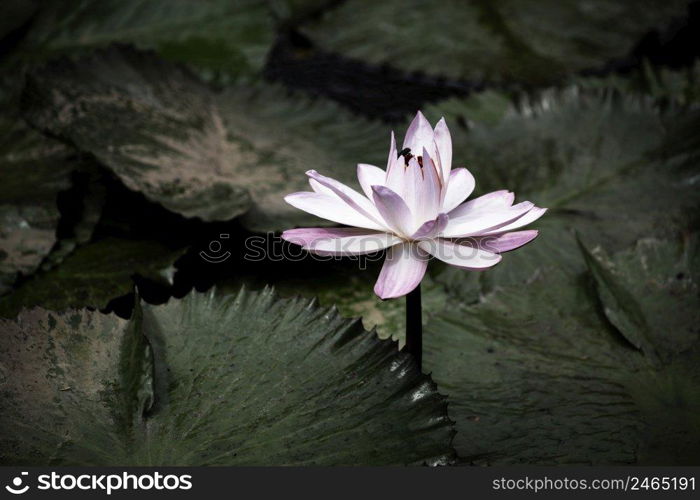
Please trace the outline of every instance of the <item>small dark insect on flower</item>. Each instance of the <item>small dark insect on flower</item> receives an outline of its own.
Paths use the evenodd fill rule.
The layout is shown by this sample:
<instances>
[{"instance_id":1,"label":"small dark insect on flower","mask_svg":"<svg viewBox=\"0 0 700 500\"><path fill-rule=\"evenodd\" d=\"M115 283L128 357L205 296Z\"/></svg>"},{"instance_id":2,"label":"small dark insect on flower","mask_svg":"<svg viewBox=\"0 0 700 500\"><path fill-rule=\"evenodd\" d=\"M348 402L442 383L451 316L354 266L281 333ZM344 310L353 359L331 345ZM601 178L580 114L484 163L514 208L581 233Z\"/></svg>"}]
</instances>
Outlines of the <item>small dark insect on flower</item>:
<instances>
[{"instance_id":1,"label":"small dark insect on flower","mask_svg":"<svg viewBox=\"0 0 700 500\"><path fill-rule=\"evenodd\" d=\"M404 156L404 158L407 165L409 161L413 155L410 153L411 149L407 147L403 149L398 153L397 158Z\"/></svg>"}]
</instances>

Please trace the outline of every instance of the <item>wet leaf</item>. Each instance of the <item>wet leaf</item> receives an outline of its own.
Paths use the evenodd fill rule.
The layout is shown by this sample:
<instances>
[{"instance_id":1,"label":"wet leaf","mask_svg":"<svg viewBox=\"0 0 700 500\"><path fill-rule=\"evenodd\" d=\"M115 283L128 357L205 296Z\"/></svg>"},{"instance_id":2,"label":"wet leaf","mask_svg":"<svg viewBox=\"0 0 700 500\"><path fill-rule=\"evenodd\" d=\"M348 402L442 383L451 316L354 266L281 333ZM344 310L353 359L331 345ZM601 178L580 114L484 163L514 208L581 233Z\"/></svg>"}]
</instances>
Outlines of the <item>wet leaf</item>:
<instances>
[{"instance_id":1,"label":"wet leaf","mask_svg":"<svg viewBox=\"0 0 700 500\"><path fill-rule=\"evenodd\" d=\"M284 297L292 297L317 298L321 307L337 307L339 312L346 317L360 317L365 330L375 330L380 339L391 339L399 343L399 348L403 348L405 336L405 303L404 299L390 300L382 300L377 297L373 290L379 271L381 260L375 265L367 266L346 258L342 265L310 267L297 270L291 262L283 269L277 267L270 277L258 268L240 270L237 277L217 286L221 292L237 288L243 283L250 287L259 288L263 286L262 279L267 280L274 285L277 292ZM446 306L447 293L427 275L422 283L423 321L425 326L431 317ZM315 277L312 281L308 277L311 272Z\"/></svg>"},{"instance_id":2,"label":"wet leaf","mask_svg":"<svg viewBox=\"0 0 700 500\"><path fill-rule=\"evenodd\" d=\"M654 29L663 30L673 19L686 15L687 1L645 2L643 7L636 3L605 0L582 2L577 0L528 2L514 0L476 1L444 0L438 5L426 0L415 0L400 2L364 2L360 0L350 0L316 18L310 19L301 29L322 49L376 64L389 64L401 70L482 82L513 82L529 84L551 84L586 69L600 68L610 61L627 57L641 37Z\"/></svg>"},{"instance_id":3,"label":"wet leaf","mask_svg":"<svg viewBox=\"0 0 700 500\"><path fill-rule=\"evenodd\" d=\"M25 61L41 61L60 55L84 53L117 42L134 44L137 48L154 50L167 59L190 64L206 77L225 81L244 75L255 74L262 68L267 53L274 39L274 23L266 3L252 0L212 0L192 2L185 0L90 0L77 3L70 0L59 0L43 4L28 33L14 55L15 59Z\"/></svg>"},{"instance_id":4,"label":"wet leaf","mask_svg":"<svg viewBox=\"0 0 700 500\"><path fill-rule=\"evenodd\" d=\"M64 208L64 213L57 229L58 240L49 254L42 263L41 269L45 271L59 263L77 247L90 241L103 213L103 209L106 202L106 187L103 182L106 174L93 162L82 161L77 167L72 177L72 186L70 190L62 193L63 201L67 205L66 198L70 198L70 209Z\"/></svg>"},{"instance_id":5,"label":"wet leaf","mask_svg":"<svg viewBox=\"0 0 700 500\"><path fill-rule=\"evenodd\" d=\"M291 192L309 188L303 172L313 167L341 180L356 182L355 170L357 162L385 162L388 134L385 127L358 118L331 103L287 95L282 89L263 85L233 87L219 96L179 67L161 61L150 54L114 47L78 61L63 60L33 73L26 98L25 114L34 125L76 145L79 149L90 153L117 174L126 186L180 214L205 220L227 220L245 213L244 225L255 230L281 229L317 220L284 203L283 196Z\"/></svg>"},{"instance_id":6,"label":"wet leaf","mask_svg":"<svg viewBox=\"0 0 700 500\"><path fill-rule=\"evenodd\" d=\"M39 306L56 311L63 311L67 309L87 307L104 309L111 300L125 295L133 291L134 285L133 277L137 276L161 283L171 283L174 272L173 264L184 250L173 250L157 242L149 241L134 241L116 238L107 238L79 247L59 264L46 271L40 272L22 282L16 290L0 299L0 317L14 317L21 309Z\"/></svg>"},{"instance_id":7,"label":"wet leaf","mask_svg":"<svg viewBox=\"0 0 700 500\"><path fill-rule=\"evenodd\" d=\"M465 273L458 269L446 268L438 279L464 298L474 296L474 290L490 290L500 284L525 284L535 279L550 266L558 267L572 276L585 270L585 263L578 249L572 230L577 230L590 245L600 244L613 251L625 248L648 235L672 237L692 225L699 212L694 183L700 170L700 145L692 131L696 130L700 115L694 110L671 109L662 112L653 100L636 95L622 96L618 94L583 90L574 86L568 90L548 92L518 112L512 110L504 114L498 124L472 123L470 128L452 127L455 165L467 165L477 180L477 195L500 189L509 189L516 193L517 201L529 200L550 211L531 227L540 230L540 236L525 248L505 255L503 262L487 273Z\"/></svg>"},{"instance_id":8,"label":"wet leaf","mask_svg":"<svg viewBox=\"0 0 700 500\"><path fill-rule=\"evenodd\" d=\"M212 93L184 69L164 62L153 56L127 49L113 48L77 62L64 59L33 73L26 96L26 116L37 126L75 144L78 149L92 153L102 163L111 169L131 189L143 192L148 198L188 217L197 216L205 220L228 219L247 210L249 202L248 193L231 185L225 169L226 158L233 153L227 145L225 128L214 106Z\"/></svg>"},{"instance_id":9,"label":"wet leaf","mask_svg":"<svg viewBox=\"0 0 700 500\"><path fill-rule=\"evenodd\" d=\"M684 244L672 244L654 239L643 239L638 242L635 250L618 254L614 260L610 259L600 247L591 251L581 244L588 268L595 281L596 290L605 316L610 322L631 344L640 349L651 359L660 358L661 362L692 348L698 340L700 333L700 312L697 307L700 296L697 262L697 238L693 237Z\"/></svg>"},{"instance_id":10,"label":"wet leaf","mask_svg":"<svg viewBox=\"0 0 700 500\"><path fill-rule=\"evenodd\" d=\"M698 303L697 267L687 259L695 253L668 241L644 240L635 249L618 254L613 260L623 276L614 286L626 290L627 296L643 310L646 324L651 326L658 351L672 353L661 361L634 348L612 329L597 302L612 306L607 292L597 298L586 284L585 276L580 276L576 287L565 273L551 266L526 287L512 286L499 288L472 306L456 305L435 316L426 330L426 370L431 371L441 390L450 395L450 415L457 423L456 449L464 462L483 464L524 463L534 464L583 463L603 464L632 463L665 465L697 463L700 446L700 427L696 418L700 403L698 361L700 334L697 325L697 312L689 305ZM678 272L684 272L685 282L676 284ZM680 311L680 318L669 318L669 311ZM659 301L656 307L645 306Z\"/></svg>"},{"instance_id":11,"label":"wet leaf","mask_svg":"<svg viewBox=\"0 0 700 500\"><path fill-rule=\"evenodd\" d=\"M34 0L28 0L19 2L4 2L0 7L0 40L14 32L21 29L23 25L29 22L38 9L38 1Z\"/></svg>"},{"instance_id":12,"label":"wet leaf","mask_svg":"<svg viewBox=\"0 0 700 500\"><path fill-rule=\"evenodd\" d=\"M269 290L259 293L241 292L237 295L196 294L158 306L144 305L130 321L83 310L57 314L39 309L24 312L18 320L1 322L0 357L4 376L1 395L4 409L0 418L1 462L17 464L220 465L306 465L442 463L451 460L451 424L447 418L445 401L428 377L420 374L409 356L397 353L395 344L379 340L354 323L304 300L277 300Z\"/></svg>"},{"instance_id":13,"label":"wet leaf","mask_svg":"<svg viewBox=\"0 0 700 500\"><path fill-rule=\"evenodd\" d=\"M19 275L28 275L34 272L49 253L56 242L56 231L60 217L56 201L59 193L71 186L70 174L76 162L70 160L70 150L58 142L45 138L11 114L4 114L0 120L0 202L0 294L6 293Z\"/></svg>"},{"instance_id":14,"label":"wet leaf","mask_svg":"<svg viewBox=\"0 0 700 500\"><path fill-rule=\"evenodd\" d=\"M692 305L697 303L696 276L683 286L671 285L678 273L693 277L695 246L672 243L694 225L699 213L694 187L698 172L697 111L672 106L661 109L656 101L631 92L627 97L608 89L593 91L575 87L563 92L553 91L505 112L496 124L478 120L453 129L456 164L466 164L475 175L480 193L504 188L551 210L533 226L541 231L537 241L505 256L500 265L485 273L468 273L447 267L437 276L452 298L451 305L432 318L426 330L426 367L451 399L451 416L457 423L456 449L465 462L484 464L513 463L638 463L670 464L696 462L700 445L696 414L698 405L698 333ZM588 245L599 245L616 255L612 264L577 247L575 230ZM666 442L659 433L673 427ZM453 108L468 122L468 111ZM647 240L651 235L670 241Z\"/></svg>"}]
</instances>

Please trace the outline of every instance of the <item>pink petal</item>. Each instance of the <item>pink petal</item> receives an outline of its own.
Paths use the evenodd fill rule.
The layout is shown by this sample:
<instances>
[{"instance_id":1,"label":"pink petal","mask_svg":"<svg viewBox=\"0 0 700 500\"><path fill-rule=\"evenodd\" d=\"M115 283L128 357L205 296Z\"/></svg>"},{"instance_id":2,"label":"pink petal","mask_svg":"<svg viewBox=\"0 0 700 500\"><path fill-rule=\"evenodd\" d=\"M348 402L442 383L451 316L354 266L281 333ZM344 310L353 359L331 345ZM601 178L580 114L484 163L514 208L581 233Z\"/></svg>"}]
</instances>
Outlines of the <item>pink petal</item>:
<instances>
[{"instance_id":1,"label":"pink petal","mask_svg":"<svg viewBox=\"0 0 700 500\"><path fill-rule=\"evenodd\" d=\"M464 245L440 238L432 240L422 241L418 243L419 247L426 252L443 261L449 264L473 270L478 270L491 267L499 263L502 258L500 255L490 252L468 245Z\"/></svg>"},{"instance_id":2,"label":"pink petal","mask_svg":"<svg viewBox=\"0 0 700 500\"><path fill-rule=\"evenodd\" d=\"M417 287L421 281L427 268L428 256L413 243L406 243L390 248L373 291L382 299L399 297L407 294Z\"/></svg>"},{"instance_id":3,"label":"pink petal","mask_svg":"<svg viewBox=\"0 0 700 500\"><path fill-rule=\"evenodd\" d=\"M514 194L506 190L501 190L486 194L482 196L466 202L449 212L450 218L457 218L476 211L504 209L510 207L514 200Z\"/></svg>"},{"instance_id":4,"label":"pink petal","mask_svg":"<svg viewBox=\"0 0 700 500\"><path fill-rule=\"evenodd\" d=\"M401 242L400 238L387 233L370 231L354 228L299 228L285 231L282 235L283 239L300 245L310 252L322 255L332 255L336 256L351 255L358 255L376 252Z\"/></svg>"},{"instance_id":5,"label":"pink petal","mask_svg":"<svg viewBox=\"0 0 700 500\"><path fill-rule=\"evenodd\" d=\"M400 182L394 182L396 187L388 186L403 199L413 215L417 217L418 199L423 188L423 175L421 167L416 156L409 160L408 166L403 169L403 176L395 175L392 181L395 179Z\"/></svg>"},{"instance_id":6,"label":"pink petal","mask_svg":"<svg viewBox=\"0 0 700 500\"><path fill-rule=\"evenodd\" d=\"M497 234L486 236L473 237L469 238L471 245L490 252L499 253L510 251L520 247L530 242L538 236L538 230L526 230L501 234Z\"/></svg>"},{"instance_id":7,"label":"pink petal","mask_svg":"<svg viewBox=\"0 0 700 500\"><path fill-rule=\"evenodd\" d=\"M449 213L451 211L466 199L473 192L475 185L475 180L472 174L465 168L458 168L451 171L447 185L447 187L442 205L442 211Z\"/></svg>"},{"instance_id":8,"label":"pink petal","mask_svg":"<svg viewBox=\"0 0 700 500\"><path fill-rule=\"evenodd\" d=\"M403 144L403 148L410 148L413 155L420 155L424 147L431 151L434 147L433 136L434 135L432 127L421 111L418 111L415 117L411 123L406 133Z\"/></svg>"},{"instance_id":9,"label":"pink petal","mask_svg":"<svg viewBox=\"0 0 700 500\"><path fill-rule=\"evenodd\" d=\"M443 213L438 215L436 219L428 221L421 225L417 231L410 238L414 240L423 239L429 239L434 238L440 234L443 231L447 224L449 219L447 215Z\"/></svg>"},{"instance_id":10,"label":"pink petal","mask_svg":"<svg viewBox=\"0 0 700 500\"><path fill-rule=\"evenodd\" d=\"M327 187L323 185L314 179L310 178L309 183L314 192L335 197L337 196L334 191Z\"/></svg>"},{"instance_id":11,"label":"pink petal","mask_svg":"<svg viewBox=\"0 0 700 500\"><path fill-rule=\"evenodd\" d=\"M382 231L385 230L384 226L368 218L351 207L337 197L313 192L296 192L288 195L284 198L286 202L295 207L306 212L324 219L338 223L352 226Z\"/></svg>"},{"instance_id":12,"label":"pink petal","mask_svg":"<svg viewBox=\"0 0 700 500\"><path fill-rule=\"evenodd\" d=\"M388 169L385 180L378 185L385 185L400 195L404 188L404 178L406 174L407 167L403 156L402 156L395 159L393 165Z\"/></svg>"},{"instance_id":13,"label":"pink petal","mask_svg":"<svg viewBox=\"0 0 700 500\"><path fill-rule=\"evenodd\" d=\"M405 202L413 216L412 224L414 228L427 221L435 218L439 211L440 205L441 185L436 168L428 153L424 148L422 152L423 167L419 162L417 156L413 156L405 167L394 168L388 176L387 187L400 196ZM404 161L402 157L399 161Z\"/></svg>"},{"instance_id":14,"label":"pink petal","mask_svg":"<svg viewBox=\"0 0 700 500\"><path fill-rule=\"evenodd\" d=\"M535 206L534 204L526 201L505 209L491 211L489 210L481 210L456 218L450 212L450 218L447 226L443 232L443 237L461 237L481 235L498 228L500 228L521 217Z\"/></svg>"},{"instance_id":15,"label":"pink petal","mask_svg":"<svg viewBox=\"0 0 700 500\"><path fill-rule=\"evenodd\" d=\"M393 191L387 187L383 186L372 186L375 204L379 212L388 226L397 232L408 235L413 233L413 217L408 207L403 199Z\"/></svg>"},{"instance_id":16,"label":"pink petal","mask_svg":"<svg viewBox=\"0 0 700 500\"><path fill-rule=\"evenodd\" d=\"M360 228L298 228L284 231L280 237L292 243L306 247L311 245L315 241L325 239L331 239L365 235L382 234L378 231L371 231Z\"/></svg>"},{"instance_id":17,"label":"pink petal","mask_svg":"<svg viewBox=\"0 0 700 500\"><path fill-rule=\"evenodd\" d=\"M370 186L377 185L384 185L386 176L386 172L380 168L369 164L358 164L357 171L358 180L364 192L369 199L373 199L373 192Z\"/></svg>"},{"instance_id":18,"label":"pink petal","mask_svg":"<svg viewBox=\"0 0 700 500\"><path fill-rule=\"evenodd\" d=\"M486 235L504 232L519 228L529 224L540 218L547 210L546 208L534 207L521 217L508 224L481 234Z\"/></svg>"},{"instance_id":19,"label":"pink petal","mask_svg":"<svg viewBox=\"0 0 700 500\"><path fill-rule=\"evenodd\" d=\"M309 170L306 173L310 178L334 194L352 208L369 219L381 226L382 222L376 208L371 201L353 189L333 179L320 174L314 170ZM312 182L312 187L315 187L315 183ZM323 191L322 194L329 194Z\"/></svg>"},{"instance_id":20,"label":"pink petal","mask_svg":"<svg viewBox=\"0 0 700 500\"><path fill-rule=\"evenodd\" d=\"M441 179L448 179L451 171L452 157L452 143L450 133L443 116L436 125L434 131L434 139L441 168Z\"/></svg>"},{"instance_id":21,"label":"pink petal","mask_svg":"<svg viewBox=\"0 0 700 500\"><path fill-rule=\"evenodd\" d=\"M442 192L442 185L437 167L427 149L422 149L422 168L420 171L419 183L415 197L414 206L408 205L414 215L418 224L435 219L440 211L440 204Z\"/></svg>"}]
</instances>

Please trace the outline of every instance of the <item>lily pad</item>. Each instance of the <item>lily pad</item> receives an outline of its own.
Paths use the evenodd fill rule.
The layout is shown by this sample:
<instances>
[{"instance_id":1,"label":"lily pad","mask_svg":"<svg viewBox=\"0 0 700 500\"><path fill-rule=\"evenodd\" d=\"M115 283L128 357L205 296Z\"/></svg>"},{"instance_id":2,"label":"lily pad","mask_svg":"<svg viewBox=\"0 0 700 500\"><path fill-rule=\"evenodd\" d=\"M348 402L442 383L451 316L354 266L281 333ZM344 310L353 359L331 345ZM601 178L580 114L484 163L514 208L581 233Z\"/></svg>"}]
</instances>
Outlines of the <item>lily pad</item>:
<instances>
[{"instance_id":1,"label":"lily pad","mask_svg":"<svg viewBox=\"0 0 700 500\"><path fill-rule=\"evenodd\" d=\"M445 267L437 279L445 285L453 304L433 317L426 330L426 366L451 399L451 416L457 423L456 449L465 462L484 464L517 463L653 463L657 464L694 463L698 455L697 392L697 331L690 304L697 303L697 293L690 285L653 291L654 284L669 283L680 273L691 277L693 249L688 245L683 252L673 242L640 243L634 252L626 250L641 238L677 238L694 225L699 213L694 187L700 168L696 109L673 106L662 109L657 101L634 93L624 96L605 87L595 91L573 87L565 91L546 91L541 97L506 111L497 123L469 119L469 108L452 107L470 127L453 127L454 158L472 169L481 192L506 188L551 210L535 224L541 235L530 245L506 256L500 265L486 273L467 273ZM617 252L615 270L578 247L574 229L586 243ZM656 434L672 427L668 442ZM675 319L667 318L674 309L680 312ZM595 285L588 286L587 276L594 278Z\"/></svg>"},{"instance_id":2,"label":"lily pad","mask_svg":"<svg viewBox=\"0 0 700 500\"><path fill-rule=\"evenodd\" d=\"M0 299L0 317L14 317L23 308L40 306L56 311L63 311L67 309L87 307L104 309L111 300L126 295L133 291L134 284L133 277L137 276L161 283L170 285L175 270L173 264L184 250L173 250L159 243L151 241L134 241L117 238L106 238L79 247L59 264L46 271L37 273L23 282L11 293Z\"/></svg>"},{"instance_id":3,"label":"lily pad","mask_svg":"<svg viewBox=\"0 0 700 500\"><path fill-rule=\"evenodd\" d=\"M516 286L502 287L483 297L480 303L469 306L457 304L434 317L425 334L426 349L425 362L441 390L450 394L450 415L457 427L455 446L463 462L479 464L550 464L573 463L598 464L635 463L665 465L697 463L700 449L700 427L697 416L700 405L700 373L697 368L700 342L696 311L689 306L698 302L697 265L689 259L695 254L690 248L667 241L645 240L634 249L617 254L613 261L620 271L614 271L602 260L594 264L608 269L608 277L601 283L599 269L591 275L601 287L627 290L626 307L644 310L644 321L653 328L655 342L665 351L673 354L661 361L631 346L608 321L612 316L598 310L599 302L610 308L617 307L606 292L597 297L583 275L576 286L571 286L569 275L552 266L525 287ZM681 319L669 318L669 311L681 310ZM659 307L644 307L659 300ZM679 271L685 278L678 281Z\"/></svg>"},{"instance_id":4,"label":"lily pad","mask_svg":"<svg viewBox=\"0 0 700 500\"><path fill-rule=\"evenodd\" d=\"M91 239L101 217L106 201L106 188L103 182L106 173L93 162L87 162L83 160L77 167L72 176L72 188L59 196L59 204L64 203L62 218L57 229L57 241L50 253L42 263L41 268L45 272L60 262L78 246L86 243Z\"/></svg>"},{"instance_id":5,"label":"lily pad","mask_svg":"<svg viewBox=\"0 0 700 500\"><path fill-rule=\"evenodd\" d=\"M599 69L612 60L626 58L641 38L652 30L664 30L674 19L686 16L687 1L648 2L641 6L636 3L611 0L551 0L536 2L524 2L515 0L478 1L444 0L438 5L428 0L365 2L361 0L349 0L302 25L302 31L322 49L376 64L389 64L404 71L425 73L472 81L498 83L551 84L586 69Z\"/></svg>"},{"instance_id":6,"label":"lily pad","mask_svg":"<svg viewBox=\"0 0 700 500\"><path fill-rule=\"evenodd\" d=\"M640 349L649 359L657 359L662 363L692 348L700 339L700 311L697 306L700 292L698 246L697 237L688 237L684 243L674 244L653 239L641 239L636 246L636 251L623 252L611 260L600 247L590 251L582 245L588 267L594 278L597 292L605 316L610 322L635 348Z\"/></svg>"},{"instance_id":7,"label":"lily pad","mask_svg":"<svg viewBox=\"0 0 700 500\"><path fill-rule=\"evenodd\" d=\"M2 394L4 412L0 417L1 462L14 464L149 465L305 465L445 463L451 459L452 425L446 415L445 397L439 395L429 377L421 374L408 355L397 353L394 343L381 341L361 328L357 321L349 321L304 300L278 300L270 290L259 293L241 292L237 295L196 294L158 306L142 305L130 321L83 310L58 314L39 309L24 312L16 321L1 321L0 358L3 367Z\"/></svg>"},{"instance_id":8,"label":"lily pad","mask_svg":"<svg viewBox=\"0 0 700 500\"><path fill-rule=\"evenodd\" d=\"M577 83L583 88L590 89L598 89L608 92L612 89L619 93L637 94L641 93L651 96L660 104L670 107L680 106L685 107L690 107L696 104L700 99L700 63L696 63L689 67L674 69L656 66L644 61L639 69L626 75L613 75L602 78L592 78L578 79Z\"/></svg>"},{"instance_id":9,"label":"lily pad","mask_svg":"<svg viewBox=\"0 0 700 500\"><path fill-rule=\"evenodd\" d=\"M133 44L139 48L155 50L162 56L170 60L192 64L205 77L225 81L259 72L264 64L266 55L274 40L274 21L266 3L253 0L219 0L196 2L184 0L91 0L79 2L68 0L43 2L29 31L13 56L19 60L35 62L66 54L79 54L117 42Z\"/></svg>"},{"instance_id":10,"label":"lily pad","mask_svg":"<svg viewBox=\"0 0 700 500\"><path fill-rule=\"evenodd\" d=\"M54 246L60 215L56 202L59 193L69 188L71 184L70 174L76 162L70 160L70 150L59 142L45 138L22 122L11 112L0 118L0 195L0 294L6 293L19 275L29 275L35 271Z\"/></svg>"},{"instance_id":11,"label":"lily pad","mask_svg":"<svg viewBox=\"0 0 700 500\"><path fill-rule=\"evenodd\" d=\"M474 289L487 291L500 284L525 284L534 279L549 265L557 266L573 277L586 268L571 229L578 231L586 241L615 251L626 248L640 238L653 234L662 237L672 237L692 224L700 213L694 180L700 172L700 146L695 135L700 118L696 110L670 109L663 112L652 99L637 95L621 96L614 92L593 91L572 87L563 91L550 91L518 112L507 111L496 125L476 121L468 128L452 127L456 164L468 166L477 180L477 190L482 193L505 188L514 191L519 200L528 199L550 211L532 227L540 229L540 235L532 244L507 256L500 265L486 273L465 273L458 269L446 268L438 279L463 298L474 297Z\"/></svg>"},{"instance_id":12,"label":"lily pad","mask_svg":"<svg viewBox=\"0 0 700 500\"><path fill-rule=\"evenodd\" d=\"M236 277L216 286L220 293L239 288L242 283L251 288L259 288L263 286L262 279L271 283L282 297L294 297L317 298L322 307L336 307L344 317L360 317L365 330L375 330L379 339L391 339L398 342L399 348L403 348L405 341L405 300L380 300L373 291L373 287L379 273L383 258L368 265L346 258L344 262L335 265L299 266L295 263L287 263L284 268L275 267L274 271L267 273L261 268L270 264L265 262L258 266L249 261L236 273ZM442 287L426 276L421 285L424 311L422 324L426 325L430 317L444 308L448 296ZM314 280L308 279L313 272Z\"/></svg>"},{"instance_id":13,"label":"lily pad","mask_svg":"<svg viewBox=\"0 0 700 500\"><path fill-rule=\"evenodd\" d=\"M36 126L73 143L78 149L91 153L102 163L111 169L131 189L143 192L149 199L159 202L169 209L190 217L197 216L205 220L228 219L248 209L249 200L247 192L230 184L224 165L226 157L233 152L227 147L225 127L215 109L211 91L185 70L153 56L125 48L113 48L76 62L63 59L33 73L25 97L27 116Z\"/></svg>"},{"instance_id":14,"label":"lily pad","mask_svg":"<svg viewBox=\"0 0 700 500\"><path fill-rule=\"evenodd\" d=\"M262 85L234 87L218 96L180 67L161 61L152 54L114 47L78 61L63 60L33 73L26 97L25 113L29 121L90 153L119 176L126 186L180 214L205 220L227 220L245 213L244 225L255 230L281 229L315 220L283 202L284 194L308 187L303 173L312 167L343 180L354 180L357 162L386 162L388 133L385 127L359 118L331 103L286 95L284 89Z\"/></svg>"},{"instance_id":15,"label":"lily pad","mask_svg":"<svg viewBox=\"0 0 700 500\"><path fill-rule=\"evenodd\" d=\"M19 2L4 2L0 7L0 40L20 29L24 25L30 21L37 11L39 6L37 0L28 0Z\"/></svg>"},{"instance_id":16,"label":"lily pad","mask_svg":"<svg viewBox=\"0 0 700 500\"><path fill-rule=\"evenodd\" d=\"M594 279L600 306L606 318L630 343L641 349L649 363L646 369L626 384L645 419L645 436L638 451L638 460L643 463L697 463L700 450L700 421L697 417L700 411L700 313L697 306L700 295L700 262L698 258L698 236L686 234L681 240L671 242L650 238L640 240L634 249L618 253L611 260L600 247L590 251L583 246L582 251L586 254L588 267Z\"/></svg>"}]
</instances>

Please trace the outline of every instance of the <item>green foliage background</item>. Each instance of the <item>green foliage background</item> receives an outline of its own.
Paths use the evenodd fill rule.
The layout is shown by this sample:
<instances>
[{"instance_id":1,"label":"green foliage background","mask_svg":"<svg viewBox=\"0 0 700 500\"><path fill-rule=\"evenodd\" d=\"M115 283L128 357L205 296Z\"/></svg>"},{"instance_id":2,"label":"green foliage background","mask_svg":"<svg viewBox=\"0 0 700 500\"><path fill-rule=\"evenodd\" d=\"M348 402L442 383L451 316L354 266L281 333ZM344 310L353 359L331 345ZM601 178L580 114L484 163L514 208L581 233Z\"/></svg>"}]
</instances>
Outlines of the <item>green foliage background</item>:
<instances>
[{"instance_id":1,"label":"green foliage background","mask_svg":"<svg viewBox=\"0 0 700 500\"><path fill-rule=\"evenodd\" d=\"M208 0L36 1L5 2L0 9L0 298L0 464L190 465L571 464L697 464L700 456L700 274L697 233L700 168L699 70L689 35L698 22L698 7L685 2L555 1ZM325 224L283 203L283 195L306 188L304 172L312 168L354 186L356 163L385 163L390 129L401 135L418 107L434 122L444 115L453 135L455 164L468 166L477 179L477 194L505 188L550 210L536 225L541 236L486 273L471 273L433 263L423 285L425 347L423 372L403 351L404 307L402 300L380 301L371 291L381 260L248 259L251 240L271 249L285 227ZM218 265L200 257L217 239L231 255Z\"/></svg>"}]
</instances>

